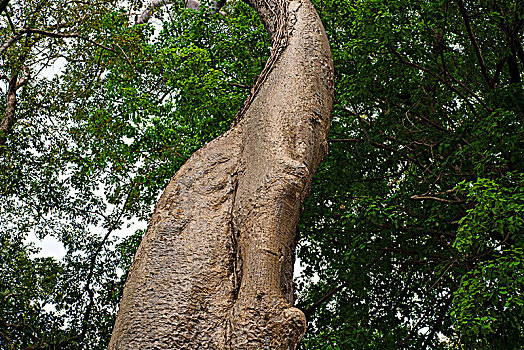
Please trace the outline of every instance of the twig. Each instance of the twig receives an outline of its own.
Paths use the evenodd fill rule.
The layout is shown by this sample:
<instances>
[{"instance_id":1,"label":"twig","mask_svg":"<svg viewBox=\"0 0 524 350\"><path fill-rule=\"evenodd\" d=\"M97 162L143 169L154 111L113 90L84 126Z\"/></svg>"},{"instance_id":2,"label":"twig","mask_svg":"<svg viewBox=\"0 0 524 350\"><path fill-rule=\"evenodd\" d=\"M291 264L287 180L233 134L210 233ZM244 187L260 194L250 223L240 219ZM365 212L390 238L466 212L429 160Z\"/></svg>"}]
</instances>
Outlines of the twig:
<instances>
[{"instance_id":1,"label":"twig","mask_svg":"<svg viewBox=\"0 0 524 350\"><path fill-rule=\"evenodd\" d=\"M427 73L439 80L460 97L468 104L473 114L478 117L478 114L469 100L464 94L451 85L449 81L433 71L418 64L403 59L401 55L392 47L390 47L393 53L399 60L399 62L418 69ZM478 101L485 109L489 111L493 111L485 102L470 89L466 87L463 83L452 77L450 77L470 94L472 95L474 99Z\"/></svg>"},{"instance_id":2,"label":"twig","mask_svg":"<svg viewBox=\"0 0 524 350\"><path fill-rule=\"evenodd\" d=\"M49 31L39 29L29 28L24 28L17 33L7 41L0 47L0 55L12 45L22 38L26 34L38 34L50 37L57 38L76 38L84 40L89 42L96 46L115 53L117 52L115 50L104 45L98 43L93 40L86 37L82 36L78 33L57 33Z\"/></svg>"},{"instance_id":3,"label":"twig","mask_svg":"<svg viewBox=\"0 0 524 350\"><path fill-rule=\"evenodd\" d=\"M437 284L443 277L447 272L454 264L458 262L458 257L451 262L449 264L445 270L444 271L431 286L426 292L428 292L434 288Z\"/></svg>"},{"instance_id":4,"label":"twig","mask_svg":"<svg viewBox=\"0 0 524 350\"><path fill-rule=\"evenodd\" d=\"M135 71L135 67L133 65L131 61L126 53L118 43L114 44L121 50L125 57L128 63L132 69L134 71Z\"/></svg>"},{"instance_id":5,"label":"twig","mask_svg":"<svg viewBox=\"0 0 524 350\"><path fill-rule=\"evenodd\" d=\"M87 332L88 324L88 320L90 316L91 310L94 304L94 292L91 287L91 284L93 277L97 258L109 237L116 228L115 225L120 220L131 197L131 192L132 194L135 185L131 185L129 192L117 218L113 222L106 216L100 213L100 215L104 216L110 225L108 231L98 246L95 252L91 257L90 262L90 266L85 288L88 294L89 298L89 303L86 308L82 322L82 328L80 336L83 340Z\"/></svg>"},{"instance_id":6,"label":"twig","mask_svg":"<svg viewBox=\"0 0 524 350\"><path fill-rule=\"evenodd\" d=\"M325 302L331 298L332 296L346 287L350 285L348 280L343 283L337 287L333 289L328 292L322 297L310 306L305 310L304 311L305 316L307 317L312 314L315 310ZM366 265L367 269L368 268L375 264L382 256L383 255L379 255Z\"/></svg>"},{"instance_id":7,"label":"twig","mask_svg":"<svg viewBox=\"0 0 524 350\"><path fill-rule=\"evenodd\" d=\"M245 89L250 89L253 87L251 86L235 83L230 83L227 85L231 86Z\"/></svg>"},{"instance_id":8,"label":"twig","mask_svg":"<svg viewBox=\"0 0 524 350\"><path fill-rule=\"evenodd\" d=\"M449 200L434 196L430 195L414 195L410 197L410 198L414 200L432 200L437 201L442 203L451 204L462 204L466 202L466 200Z\"/></svg>"}]
</instances>

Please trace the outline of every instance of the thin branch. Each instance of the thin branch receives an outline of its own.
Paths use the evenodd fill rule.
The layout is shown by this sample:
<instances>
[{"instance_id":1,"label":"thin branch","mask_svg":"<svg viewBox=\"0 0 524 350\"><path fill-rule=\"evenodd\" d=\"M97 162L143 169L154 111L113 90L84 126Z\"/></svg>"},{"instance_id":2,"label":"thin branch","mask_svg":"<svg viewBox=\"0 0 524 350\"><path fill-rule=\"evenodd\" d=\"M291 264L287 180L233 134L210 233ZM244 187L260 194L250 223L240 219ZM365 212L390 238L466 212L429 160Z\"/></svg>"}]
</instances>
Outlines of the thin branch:
<instances>
[{"instance_id":1,"label":"thin branch","mask_svg":"<svg viewBox=\"0 0 524 350\"><path fill-rule=\"evenodd\" d=\"M387 145L371 140L370 136L367 130L364 125L364 122L360 115L352 111L348 108L344 106L344 110L353 115L357 116L359 122L366 137L368 143L374 146L382 149L387 150L393 153L397 153L400 151ZM402 155L426 172L427 171L433 174L433 173L429 168L431 166L426 167L415 158L406 154Z\"/></svg>"},{"instance_id":2,"label":"thin branch","mask_svg":"<svg viewBox=\"0 0 524 350\"><path fill-rule=\"evenodd\" d=\"M451 261L444 271L431 286L432 287L428 288L426 292L428 292L433 289L444 276L447 273L450 268L454 266L454 264L458 262L458 258L457 258L452 261Z\"/></svg>"},{"instance_id":3,"label":"thin branch","mask_svg":"<svg viewBox=\"0 0 524 350\"><path fill-rule=\"evenodd\" d=\"M49 345L45 342L42 342L41 345L39 340L39 343L36 343L26 348L23 349L26 350L34 350L43 349L47 349Z\"/></svg>"},{"instance_id":4,"label":"thin branch","mask_svg":"<svg viewBox=\"0 0 524 350\"><path fill-rule=\"evenodd\" d=\"M128 63L132 69L134 72L135 70L135 68L132 63L130 59L126 53L118 43L116 43L116 46L121 50L125 57Z\"/></svg>"},{"instance_id":5,"label":"thin branch","mask_svg":"<svg viewBox=\"0 0 524 350\"><path fill-rule=\"evenodd\" d=\"M108 231L98 246L95 252L91 257L90 262L90 267L86 283L85 290L87 291L89 298L89 302L86 308L82 322L82 329L80 337L83 340L87 332L88 322L94 302L94 292L91 287L91 283L93 278L96 261L102 249L102 248L109 238L109 237L116 228L115 226L117 222L121 219L125 211L125 209L131 197L134 187L132 184L129 192L117 218L112 223L108 216L101 214L100 215L104 216L110 225Z\"/></svg>"},{"instance_id":6,"label":"thin branch","mask_svg":"<svg viewBox=\"0 0 524 350\"><path fill-rule=\"evenodd\" d=\"M506 57L503 57L498 64L497 64L495 73L493 79L493 84L495 88L500 78L500 75L505 64L508 60L508 59L507 55Z\"/></svg>"},{"instance_id":7,"label":"thin branch","mask_svg":"<svg viewBox=\"0 0 524 350\"><path fill-rule=\"evenodd\" d=\"M12 31L12 33L16 33L16 29L12 21L11 17L6 9L5 13L8 20L9 25Z\"/></svg>"},{"instance_id":8,"label":"thin branch","mask_svg":"<svg viewBox=\"0 0 524 350\"><path fill-rule=\"evenodd\" d=\"M355 143L366 142L366 140L362 139L354 139L348 138L350 139L328 139L328 142L333 143L342 143L346 142L351 143Z\"/></svg>"},{"instance_id":9,"label":"thin branch","mask_svg":"<svg viewBox=\"0 0 524 350\"><path fill-rule=\"evenodd\" d=\"M349 285L349 279L342 284L335 288L329 291L322 297L310 306L304 311L306 318L316 309L335 294L343 289Z\"/></svg>"},{"instance_id":10,"label":"thin branch","mask_svg":"<svg viewBox=\"0 0 524 350\"><path fill-rule=\"evenodd\" d=\"M0 48L0 55L12 45L22 38L25 33L21 31L13 36L3 44Z\"/></svg>"},{"instance_id":11,"label":"thin branch","mask_svg":"<svg viewBox=\"0 0 524 350\"><path fill-rule=\"evenodd\" d=\"M487 256L491 256L494 251L499 248L506 244L510 237L511 235L509 230L508 232L504 238L497 246L497 247L490 249L487 251L483 253L474 255L472 258L473 260L476 259L481 259Z\"/></svg>"},{"instance_id":12,"label":"thin branch","mask_svg":"<svg viewBox=\"0 0 524 350\"><path fill-rule=\"evenodd\" d=\"M235 83L230 83L227 85L234 87L236 87L244 89L250 89L253 87L251 86Z\"/></svg>"},{"instance_id":13,"label":"thin branch","mask_svg":"<svg viewBox=\"0 0 524 350\"><path fill-rule=\"evenodd\" d=\"M100 51L99 54L96 67L95 74L93 74L93 77L86 86L84 90L77 96L80 97L86 93L91 87L94 82L98 79L99 79L102 73L100 70L102 56L102 52L104 51Z\"/></svg>"},{"instance_id":14,"label":"thin branch","mask_svg":"<svg viewBox=\"0 0 524 350\"><path fill-rule=\"evenodd\" d=\"M83 36L78 33L73 33L69 34L65 33L56 33L39 29L27 28L28 33L40 34L41 35L57 38L76 38L84 40L89 42L93 44L94 45L109 51L116 53L116 50L115 50L104 45L96 42L93 40Z\"/></svg>"},{"instance_id":15,"label":"thin branch","mask_svg":"<svg viewBox=\"0 0 524 350\"><path fill-rule=\"evenodd\" d=\"M413 327L410 333L403 338L401 342L394 347L393 350L397 350L402 348L407 341L412 338L415 333L419 330L419 325L426 319L428 311L427 310L423 317L421 317Z\"/></svg>"},{"instance_id":16,"label":"thin branch","mask_svg":"<svg viewBox=\"0 0 524 350\"><path fill-rule=\"evenodd\" d=\"M310 306L305 310L304 311L305 316L307 317L311 315L316 309L338 292L345 288L345 287L349 286L349 282L348 280L343 283L337 287L329 291L322 297ZM368 268L375 264L383 255L378 255L371 261L366 265L366 268Z\"/></svg>"},{"instance_id":17,"label":"thin branch","mask_svg":"<svg viewBox=\"0 0 524 350\"><path fill-rule=\"evenodd\" d=\"M144 24L148 22L152 16L153 12L157 9L162 7L173 3L173 0L153 0L149 6L140 16L137 20L135 24ZM187 8L192 9L198 11L200 10L200 2L196 0L185 0L184 5Z\"/></svg>"},{"instance_id":18,"label":"thin branch","mask_svg":"<svg viewBox=\"0 0 524 350\"><path fill-rule=\"evenodd\" d=\"M431 195L414 195L410 197L410 198L414 200L430 200L437 201L442 203L451 204L462 204L466 202L465 200L449 200L438 197Z\"/></svg>"},{"instance_id":19,"label":"thin branch","mask_svg":"<svg viewBox=\"0 0 524 350\"><path fill-rule=\"evenodd\" d=\"M432 328L430 333L427 337L422 348L423 349L427 349L429 346L436 333L440 328L444 319L444 317L450 306L453 299L453 294L456 289L456 288L453 290L449 292L448 298L445 303L442 307L440 311L439 315Z\"/></svg>"},{"instance_id":20,"label":"thin branch","mask_svg":"<svg viewBox=\"0 0 524 350\"><path fill-rule=\"evenodd\" d=\"M466 102L469 106L472 112L476 116L478 116L476 111L471 103L467 97L450 83L448 80L436 73L431 70L413 62L406 60L392 47L390 47L393 53L399 60L399 62L420 70L429 74L444 84L450 89L454 92ZM449 76L465 90L487 110L491 112L494 111L483 100L470 89L461 82L452 76Z\"/></svg>"},{"instance_id":21,"label":"thin branch","mask_svg":"<svg viewBox=\"0 0 524 350\"><path fill-rule=\"evenodd\" d=\"M493 88L493 81L489 75L477 40L472 30L469 16L462 0L456 0L463 18L466 29L467 32L475 52L482 74L486 80L490 88Z\"/></svg>"},{"instance_id":22,"label":"thin branch","mask_svg":"<svg viewBox=\"0 0 524 350\"><path fill-rule=\"evenodd\" d=\"M163 6L171 4L173 2L170 0L154 0L149 6L149 8L144 11L137 20L136 23L139 24L143 24L147 23L152 16L154 9L159 8Z\"/></svg>"},{"instance_id":23,"label":"thin branch","mask_svg":"<svg viewBox=\"0 0 524 350\"><path fill-rule=\"evenodd\" d=\"M102 44L100 44L92 40L77 33L58 33L39 29L29 28L25 28L21 30L7 41L0 47L0 55L12 45L22 38L26 34L37 34L50 37L57 38L76 38L84 40L89 42L99 47L112 52L117 53L114 49L108 47Z\"/></svg>"},{"instance_id":24,"label":"thin branch","mask_svg":"<svg viewBox=\"0 0 524 350\"><path fill-rule=\"evenodd\" d=\"M14 345L12 341L7 335L7 334L1 331L0 332L0 337L1 337L7 340L9 344L9 349L13 349L13 350L15 349Z\"/></svg>"}]
</instances>

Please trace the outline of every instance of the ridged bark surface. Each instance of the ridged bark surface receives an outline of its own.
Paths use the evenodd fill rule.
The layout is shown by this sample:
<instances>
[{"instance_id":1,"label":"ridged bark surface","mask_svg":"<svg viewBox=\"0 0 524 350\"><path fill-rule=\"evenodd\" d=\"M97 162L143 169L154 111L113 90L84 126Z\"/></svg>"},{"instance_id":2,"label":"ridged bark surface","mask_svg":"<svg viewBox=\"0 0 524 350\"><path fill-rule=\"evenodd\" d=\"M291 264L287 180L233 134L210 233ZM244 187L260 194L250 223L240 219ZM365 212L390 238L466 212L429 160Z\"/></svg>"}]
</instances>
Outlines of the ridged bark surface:
<instances>
[{"instance_id":1,"label":"ridged bark surface","mask_svg":"<svg viewBox=\"0 0 524 350\"><path fill-rule=\"evenodd\" d=\"M306 322L304 314L293 306L293 287L292 283L296 227L302 203L309 190L313 173L327 152L327 136L333 99L333 66L327 38L319 18L309 0L296 1L280 0L249 0L250 5L258 11L273 40L273 54L244 111L232 129L194 154L172 179L157 205L147 232L138 250L129 274L109 349L295 349L305 330Z\"/></svg>"}]
</instances>

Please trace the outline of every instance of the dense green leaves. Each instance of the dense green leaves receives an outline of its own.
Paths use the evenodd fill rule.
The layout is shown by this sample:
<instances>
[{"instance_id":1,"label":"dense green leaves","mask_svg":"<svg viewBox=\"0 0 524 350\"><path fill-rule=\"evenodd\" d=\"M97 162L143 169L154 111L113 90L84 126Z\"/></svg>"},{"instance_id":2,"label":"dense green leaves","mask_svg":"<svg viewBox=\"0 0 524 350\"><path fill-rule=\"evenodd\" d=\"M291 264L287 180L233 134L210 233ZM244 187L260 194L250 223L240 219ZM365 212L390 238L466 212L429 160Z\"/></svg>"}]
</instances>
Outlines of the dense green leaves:
<instances>
[{"instance_id":1,"label":"dense green leaves","mask_svg":"<svg viewBox=\"0 0 524 350\"><path fill-rule=\"evenodd\" d=\"M482 348L518 348L524 337L518 318L523 309L518 306L522 267L522 197L524 161L522 140L524 99L521 78L524 62L517 52L522 45L522 23L524 8L520 2L459 1L318 1L316 5L324 21L333 50L337 82L329 156L318 173L300 225L301 242L298 253L305 268L299 284L299 303L307 309L311 326L303 346L307 349ZM511 290L515 300L504 295Z\"/></svg>"}]
</instances>

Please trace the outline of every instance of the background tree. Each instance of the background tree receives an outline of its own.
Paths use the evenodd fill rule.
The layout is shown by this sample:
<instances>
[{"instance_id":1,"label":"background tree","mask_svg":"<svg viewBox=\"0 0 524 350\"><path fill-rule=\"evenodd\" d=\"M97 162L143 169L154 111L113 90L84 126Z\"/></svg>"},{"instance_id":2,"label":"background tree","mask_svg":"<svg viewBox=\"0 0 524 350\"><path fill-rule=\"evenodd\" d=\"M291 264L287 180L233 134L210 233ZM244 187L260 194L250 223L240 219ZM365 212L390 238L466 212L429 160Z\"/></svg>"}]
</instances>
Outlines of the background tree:
<instances>
[{"instance_id":1,"label":"background tree","mask_svg":"<svg viewBox=\"0 0 524 350\"><path fill-rule=\"evenodd\" d=\"M269 45L262 26L248 6L240 5L231 11L235 14L228 21L209 12L198 13L174 7L164 16L172 19L153 37L152 26L135 26L127 19L134 16L129 9L119 8L112 2L100 2L95 6L78 5L85 13L70 4L25 1L12 3L3 16L2 39L7 43L24 28L29 14L36 16L29 28L43 28L50 33L56 25L45 22L55 19L74 18L76 25L59 35L25 33L2 53L3 74L8 77L27 49L24 45L16 46L27 36L37 36L39 46L32 46L26 62L27 83L18 90L14 122L6 137L0 156L2 266L0 343L14 349L51 347L83 349L107 348L125 276L143 231L123 240L116 235L128 222L149 218L152 204L171 176L192 152L227 129L261 67ZM34 259L34 249L27 245L27 237L34 234L41 239L47 236L56 237L65 247L67 256L61 261ZM45 271L54 271L45 288L32 288L41 284ZM34 265L25 279L17 279L17 272ZM53 68L63 66L56 76ZM67 10L67 17L58 15Z\"/></svg>"},{"instance_id":2,"label":"background tree","mask_svg":"<svg viewBox=\"0 0 524 350\"><path fill-rule=\"evenodd\" d=\"M523 342L522 315L523 255L523 162L522 124L524 100L521 79L524 57L521 53L524 7L520 2L458 1L359 1L317 1L333 49L336 73L336 99L330 138L330 152L317 176L300 225L299 256L305 266L305 273L300 279L300 304L313 322L302 347L307 349L482 348L519 348Z\"/></svg>"}]
</instances>

